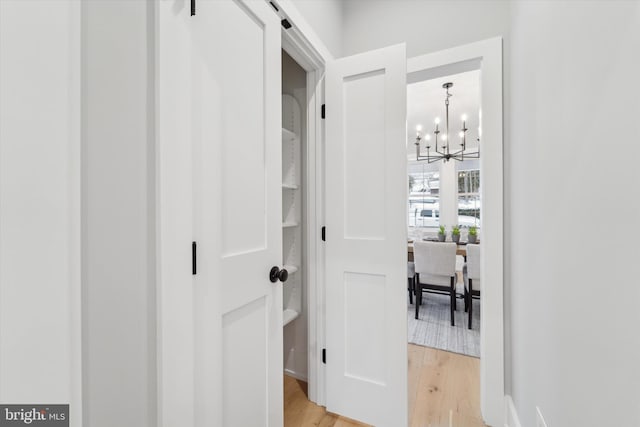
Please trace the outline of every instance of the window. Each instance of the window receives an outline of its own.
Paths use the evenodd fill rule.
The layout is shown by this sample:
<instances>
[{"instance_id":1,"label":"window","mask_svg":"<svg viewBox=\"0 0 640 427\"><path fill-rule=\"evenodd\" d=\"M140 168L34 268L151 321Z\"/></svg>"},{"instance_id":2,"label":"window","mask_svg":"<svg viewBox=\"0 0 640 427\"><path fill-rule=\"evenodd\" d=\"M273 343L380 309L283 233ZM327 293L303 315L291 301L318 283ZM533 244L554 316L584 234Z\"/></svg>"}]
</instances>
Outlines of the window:
<instances>
[{"instance_id":1,"label":"window","mask_svg":"<svg viewBox=\"0 0 640 427\"><path fill-rule=\"evenodd\" d=\"M419 229L427 228L436 229L439 225L439 170L437 165L430 165L425 162L410 162L408 179L409 189L408 214L409 234L412 235Z\"/></svg>"},{"instance_id":2,"label":"window","mask_svg":"<svg viewBox=\"0 0 640 427\"><path fill-rule=\"evenodd\" d=\"M480 171L477 169L463 170L458 172L458 224L464 227L468 227L472 225L480 226L480 212L481 208L480 197Z\"/></svg>"}]
</instances>

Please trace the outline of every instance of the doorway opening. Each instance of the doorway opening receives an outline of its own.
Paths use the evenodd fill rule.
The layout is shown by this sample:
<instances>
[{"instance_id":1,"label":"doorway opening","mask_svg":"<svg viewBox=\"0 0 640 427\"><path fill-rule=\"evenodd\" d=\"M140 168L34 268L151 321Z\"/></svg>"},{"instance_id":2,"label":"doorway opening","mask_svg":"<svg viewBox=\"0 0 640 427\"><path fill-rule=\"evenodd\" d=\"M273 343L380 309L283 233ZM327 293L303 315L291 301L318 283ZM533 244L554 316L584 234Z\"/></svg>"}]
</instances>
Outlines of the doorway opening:
<instances>
[{"instance_id":1,"label":"doorway opening","mask_svg":"<svg viewBox=\"0 0 640 427\"><path fill-rule=\"evenodd\" d=\"M282 187L282 264L290 273L288 281L283 284L283 342L284 408L323 405L323 377L321 353L318 349L323 348L322 322L319 318L322 293L319 289L323 274L323 249L320 230L323 219L322 201L321 108L323 97L322 71L324 59L310 48L296 26L282 31ZM297 425L296 411L285 410L285 425Z\"/></svg>"},{"instance_id":2,"label":"doorway opening","mask_svg":"<svg viewBox=\"0 0 640 427\"><path fill-rule=\"evenodd\" d=\"M477 167L480 172L477 193L473 183L474 176L473 167L452 175L456 181L453 190L460 190L459 185L463 185L463 192L469 192L467 200L458 200L462 191L455 195L453 218L460 222L460 214L480 217L480 245L481 255L479 264L481 289L480 307L477 311L480 315L480 349L479 370L480 376L479 397L482 420L489 425L502 425L504 415L504 324L503 291L504 286L503 241L504 226L503 221L503 174L502 39L498 37L411 58L407 61L407 84L411 84L474 71L479 72L479 90L480 96L478 116L479 120L481 153ZM481 203L481 212L475 212L475 207L461 202L473 202L476 196ZM415 139L415 123L412 133ZM459 204L466 204L461 210Z\"/></svg>"},{"instance_id":3,"label":"doorway opening","mask_svg":"<svg viewBox=\"0 0 640 427\"><path fill-rule=\"evenodd\" d=\"M480 69L475 69L411 82L407 86L407 152L408 194L406 206L409 244L407 326L409 370L408 375L409 425L429 423L437 424L447 419L455 425L484 426L480 409L480 306L479 279L470 293L467 269L467 248L480 242L481 224L481 171L478 157L480 136ZM466 157L460 159L438 160L434 145L438 139L438 150L445 153L447 145L451 153L463 151ZM427 271L444 266L434 263L447 264L449 277L430 277ZM433 254L431 250L441 250L442 254ZM420 145L420 159L418 153L416 144ZM425 157L429 146L430 158Z\"/></svg>"},{"instance_id":4,"label":"doorway opening","mask_svg":"<svg viewBox=\"0 0 640 427\"><path fill-rule=\"evenodd\" d=\"M283 256L282 263L289 275L288 280L283 285L283 337L284 349L283 353L285 374L302 381L308 381L308 337L307 333L308 323L307 288L308 288L305 232L307 225L304 203L306 199L306 128L306 107L307 103L306 72L297 62L283 50L282 55L282 226Z\"/></svg>"}]
</instances>

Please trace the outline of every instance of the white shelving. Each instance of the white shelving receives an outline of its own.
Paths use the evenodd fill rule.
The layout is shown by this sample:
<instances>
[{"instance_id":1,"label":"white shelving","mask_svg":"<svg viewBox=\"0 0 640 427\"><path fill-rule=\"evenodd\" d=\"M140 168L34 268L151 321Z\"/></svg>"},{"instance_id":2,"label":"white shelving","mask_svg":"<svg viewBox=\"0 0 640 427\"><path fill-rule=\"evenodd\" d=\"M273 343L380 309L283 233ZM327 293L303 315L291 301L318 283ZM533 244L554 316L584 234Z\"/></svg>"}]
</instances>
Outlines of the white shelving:
<instances>
[{"instance_id":1,"label":"white shelving","mask_svg":"<svg viewBox=\"0 0 640 427\"><path fill-rule=\"evenodd\" d=\"M293 274L297 272L299 269L299 267L295 265L286 265L285 263L284 267L287 271L289 274Z\"/></svg>"},{"instance_id":2,"label":"white shelving","mask_svg":"<svg viewBox=\"0 0 640 427\"><path fill-rule=\"evenodd\" d=\"M285 142L290 142L294 141L298 139L298 135L292 131L284 127L282 129L282 141Z\"/></svg>"},{"instance_id":3,"label":"white shelving","mask_svg":"<svg viewBox=\"0 0 640 427\"><path fill-rule=\"evenodd\" d=\"M296 319L300 314L300 313L294 310L290 309L284 309L283 314L283 326L285 326L289 323Z\"/></svg>"},{"instance_id":4,"label":"white shelving","mask_svg":"<svg viewBox=\"0 0 640 427\"><path fill-rule=\"evenodd\" d=\"M302 314L303 277L301 273L302 263L302 184L301 166L302 162L301 147L301 116L299 103L291 96L283 94L282 99L283 112L282 117L282 211L283 243L282 263L290 276L283 286L283 324L285 325L293 321Z\"/></svg>"}]
</instances>

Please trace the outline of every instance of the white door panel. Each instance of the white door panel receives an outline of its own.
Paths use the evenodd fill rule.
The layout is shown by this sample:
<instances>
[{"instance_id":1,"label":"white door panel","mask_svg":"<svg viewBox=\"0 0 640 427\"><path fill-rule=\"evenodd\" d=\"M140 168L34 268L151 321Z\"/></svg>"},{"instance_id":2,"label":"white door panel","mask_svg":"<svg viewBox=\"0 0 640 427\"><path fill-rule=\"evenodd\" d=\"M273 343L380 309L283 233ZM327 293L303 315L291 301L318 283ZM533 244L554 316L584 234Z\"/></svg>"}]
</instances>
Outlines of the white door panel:
<instances>
[{"instance_id":1,"label":"white door panel","mask_svg":"<svg viewBox=\"0 0 640 427\"><path fill-rule=\"evenodd\" d=\"M263 1L202 0L197 3L196 16L182 16L189 54L185 64L177 64L185 81L172 83L183 86L188 102L188 115L183 144L191 146L190 181L183 190L192 193L192 235L197 244L197 272L185 285L192 288L191 304L174 308L170 322L191 318L192 326L185 320L183 334L194 337L186 358L184 351L164 344L164 354L180 353L182 362L193 365L193 426L281 426L282 420L282 283L270 283L269 270L281 262L281 193L280 22L268 5ZM180 342L180 331L174 329L168 338ZM166 361L163 366L168 370L178 369ZM164 8L168 16L177 8ZM184 7L184 2L175 2L175 7ZM172 402L164 399L163 404L171 407ZM183 285L175 283L165 285L170 287ZM188 15L187 7L179 12ZM164 383L163 390L172 385Z\"/></svg>"},{"instance_id":2,"label":"white door panel","mask_svg":"<svg viewBox=\"0 0 640 427\"><path fill-rule=\"evenodd\" d=\"M327 276L326 280L327 298L327 410L378 426L401 426L407 424L406 285L406 218L405 211L407 186L406 161L406 57L404 44L333 61L327 66L326 83L327 120L326 161L328 169L326 184L327 240L326 244Z\"/></svg>"}]
</instances>

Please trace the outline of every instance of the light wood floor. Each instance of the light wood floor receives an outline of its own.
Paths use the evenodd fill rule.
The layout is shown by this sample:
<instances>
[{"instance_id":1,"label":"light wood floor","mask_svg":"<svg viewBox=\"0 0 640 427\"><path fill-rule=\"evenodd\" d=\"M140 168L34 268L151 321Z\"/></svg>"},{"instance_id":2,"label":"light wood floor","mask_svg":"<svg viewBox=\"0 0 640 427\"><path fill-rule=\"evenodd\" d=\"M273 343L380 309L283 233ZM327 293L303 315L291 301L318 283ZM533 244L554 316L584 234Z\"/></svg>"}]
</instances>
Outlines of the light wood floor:
<instances>
[{"instance_id":1,"label":"light wood floor","mask_svg":"<svg viewBox=\"0 0 640 427\"><path fill-rule=\"evenodd\" d=\"M485 427L480 415L479 376L479 359L415 345L408 344L408 363L409 426L414 427ZM309 402L306 396L308 384L285 375L284 384L284 405L285 427L304 427L308 426L331 427L361 427L366 425L327 412L324 408Z\"/></svg>"}]
</instances>

